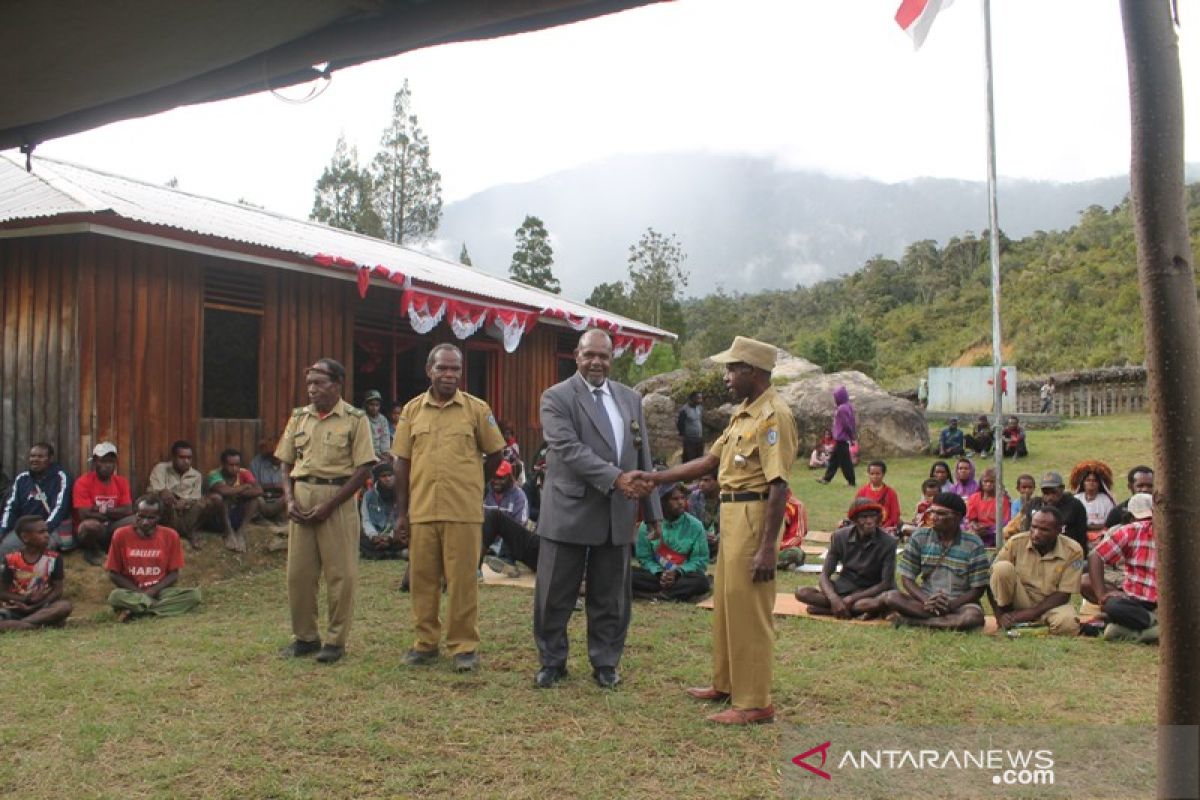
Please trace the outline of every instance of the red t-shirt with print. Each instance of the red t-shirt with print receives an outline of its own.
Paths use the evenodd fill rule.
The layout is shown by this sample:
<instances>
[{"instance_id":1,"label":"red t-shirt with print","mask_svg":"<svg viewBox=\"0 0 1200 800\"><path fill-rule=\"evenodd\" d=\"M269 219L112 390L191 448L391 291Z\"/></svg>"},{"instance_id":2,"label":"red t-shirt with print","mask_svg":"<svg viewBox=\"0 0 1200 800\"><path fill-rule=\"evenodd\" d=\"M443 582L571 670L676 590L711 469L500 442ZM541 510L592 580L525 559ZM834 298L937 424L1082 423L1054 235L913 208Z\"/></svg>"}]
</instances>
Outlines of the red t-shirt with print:
<instances>
[{"instance_id":1,"label":"red t-shirt with print","mask_svg":"<svg viewBox=\"0 0 1200 800\"><path fill-rule=\"evenodd\" d=\"M124 575L132 580L140 588L151 586L161 581L168 573L181 569L185 563L178 533L170 527L157 526L151 536L142 538L132 526L125 526L115 531L109 550L105 567L109 571Z\"/></svg>"},{"instance_id":2,"label":"red t-shirt with print","mask_svg":"<svg viewBox=\"0 0 1200 800\"><path fill-rule=\"evenodd\" d=\"M96 472L92 470L81 476L74 482L72 490L72 505L75 512L76 524L80 521L79 511L95 507L98 511L105 512L113 508L132 505L132 499L130 485L126 479L114 473L107 482L101 481Z\"/></svg>"}]
</instances>

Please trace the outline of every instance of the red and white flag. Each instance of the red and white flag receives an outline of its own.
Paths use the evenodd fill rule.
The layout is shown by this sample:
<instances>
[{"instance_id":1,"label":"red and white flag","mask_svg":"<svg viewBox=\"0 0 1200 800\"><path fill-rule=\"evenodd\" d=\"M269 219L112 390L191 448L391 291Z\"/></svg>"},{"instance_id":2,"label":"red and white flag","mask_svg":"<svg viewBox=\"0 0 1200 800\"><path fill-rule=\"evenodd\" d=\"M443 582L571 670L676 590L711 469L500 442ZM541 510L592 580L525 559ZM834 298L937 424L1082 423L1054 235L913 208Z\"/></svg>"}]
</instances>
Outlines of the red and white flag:
<instances>
[{"instance_id":1,"label":"red and white flag","mask_svg":"<svg viewBox=\"0 0 1200 800\"><path fill-rule=\"evenodd\" d=\"M929 32L935 17L942 10L952 4L953 0L903 0L895 15L895 21L912 39L915 50L920 48Z\"/></svg>"}]
</instances>

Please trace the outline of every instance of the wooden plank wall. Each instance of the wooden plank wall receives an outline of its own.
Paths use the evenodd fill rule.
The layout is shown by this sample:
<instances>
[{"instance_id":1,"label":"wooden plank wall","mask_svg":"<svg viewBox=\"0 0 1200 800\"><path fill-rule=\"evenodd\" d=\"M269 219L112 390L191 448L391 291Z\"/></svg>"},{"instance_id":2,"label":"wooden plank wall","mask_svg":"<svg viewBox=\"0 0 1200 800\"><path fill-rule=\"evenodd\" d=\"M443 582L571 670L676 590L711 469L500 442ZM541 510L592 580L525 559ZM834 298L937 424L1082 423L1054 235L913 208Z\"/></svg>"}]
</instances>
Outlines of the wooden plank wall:
<instances>
[{"instance_id":1,"label":"wooden plank wall","mask_svg":"<svg viewBox=\"0 0 1200 800\"><path fill-rule=\"evenodd\" d=\"M77 407L78 377L74 335L77 291L75 271L79 241L75 238L68 241L30 240L0 240L0 329L3 333L3 343L0 347L0 466L11 478L25 469L28 447L36 441L47 440L56 448L58 461L73 469L78 459L78 417L74 412Z\"/></svg>"},{"instance_id":2,"label":"wooden plank wall","mask_svg":"<svg viewBox=\"0 0 1200 800\"><path fill-rule=\"evenodd\" d=\"M82 236L79 264L80 431L78 438L80 463L72 465L78 474L96 442L113 441L119 450L119 471L129 479L136 493L144 488L152 466L168 457L170 444L178 439L196 440L199 406L203 271L206 259L198 255L105 237Z\"/></svg>"},{"instance_id":3,"label":"wooden plank wall","mask_svg":"<svg viewBox=\"0 0 1200 800\"><path fill-rule=\"evenodd\" d=\"M539 323L526 333L516 352L499 354L500 390L499 415L514 425L523 457L529 461L542 442L539 408L541 394L557 381L556 353L558 328Z\"/></svg>"},{"instance_id":4,"label":"wooden plank wall","mask_svg":"<svg viewBox=\"0 0 1200 800\"><path fill-rule=\"evenodd\" d=\"M355 283L292 272L266 269L264 273L265 302L260 353L260 413L262 417L262 435L278 439L293 408L308 404L303 381L304 368L320 357L332 357L347 367L347 376L344 397L353 398L353 344L354 306L359 302Z\"/></svg>"}]
</instances>

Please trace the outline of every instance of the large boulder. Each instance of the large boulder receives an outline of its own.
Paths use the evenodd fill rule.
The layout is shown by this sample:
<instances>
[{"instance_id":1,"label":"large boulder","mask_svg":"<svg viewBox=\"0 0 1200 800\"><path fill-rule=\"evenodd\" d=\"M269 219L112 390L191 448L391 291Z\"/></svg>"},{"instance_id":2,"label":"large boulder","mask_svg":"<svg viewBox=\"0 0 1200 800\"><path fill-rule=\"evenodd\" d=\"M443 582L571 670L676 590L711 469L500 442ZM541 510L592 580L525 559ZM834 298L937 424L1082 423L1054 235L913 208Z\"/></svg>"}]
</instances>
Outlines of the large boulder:
<instances>
[{"instance_id":1,"label":"large boulder","mask_svg":"<svg viewBox=\"0 0 1200 800\"><path fill-rule=\"evenodd\" d=\"M814 364L781 352L779 365L773 375L776 390L791 409L798 428L801 455L806 456L826 429L831 427L835 407L832 397L833 389L840 385L846 386L856 411L861 458L917 454L927 451L929 444L928 428L922 409L910 401L892 396L862 372L852 371L826 375ZM687 392L696 387L704 388L707 394L703 418L707 440L711 441L726 427L734 407L732 402L719 402L727 397L721 389L721 370L715 366L701 366L700 371L678 370L649 378L635 387L643 396L643 405L651 448L655 457L670 461L678 460L681 446L675 426L675 418Z\"/></svg>"}]
</instances>

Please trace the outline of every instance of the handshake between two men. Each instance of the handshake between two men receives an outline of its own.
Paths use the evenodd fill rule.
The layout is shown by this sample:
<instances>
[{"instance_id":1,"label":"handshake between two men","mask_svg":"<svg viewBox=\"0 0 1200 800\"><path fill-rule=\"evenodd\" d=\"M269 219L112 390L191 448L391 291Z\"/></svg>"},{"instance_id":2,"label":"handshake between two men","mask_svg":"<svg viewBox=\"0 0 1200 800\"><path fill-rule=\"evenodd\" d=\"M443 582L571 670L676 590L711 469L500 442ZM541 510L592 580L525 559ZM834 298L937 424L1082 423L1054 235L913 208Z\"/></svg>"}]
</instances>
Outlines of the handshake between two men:
<instances>
[{"instance_id":1,"label":"handshake between two men","mask_svg":"<svg viewBox=\"0 0 1200 800\"><path fill-rule=\"evenodd\" d=\"M619 490L627 497L631 499L637 499L646 497L652 492L658 483L655 479L655 473L637 470L620 473L616 480L615 488Z\"/></svg>"}]
</instances>

